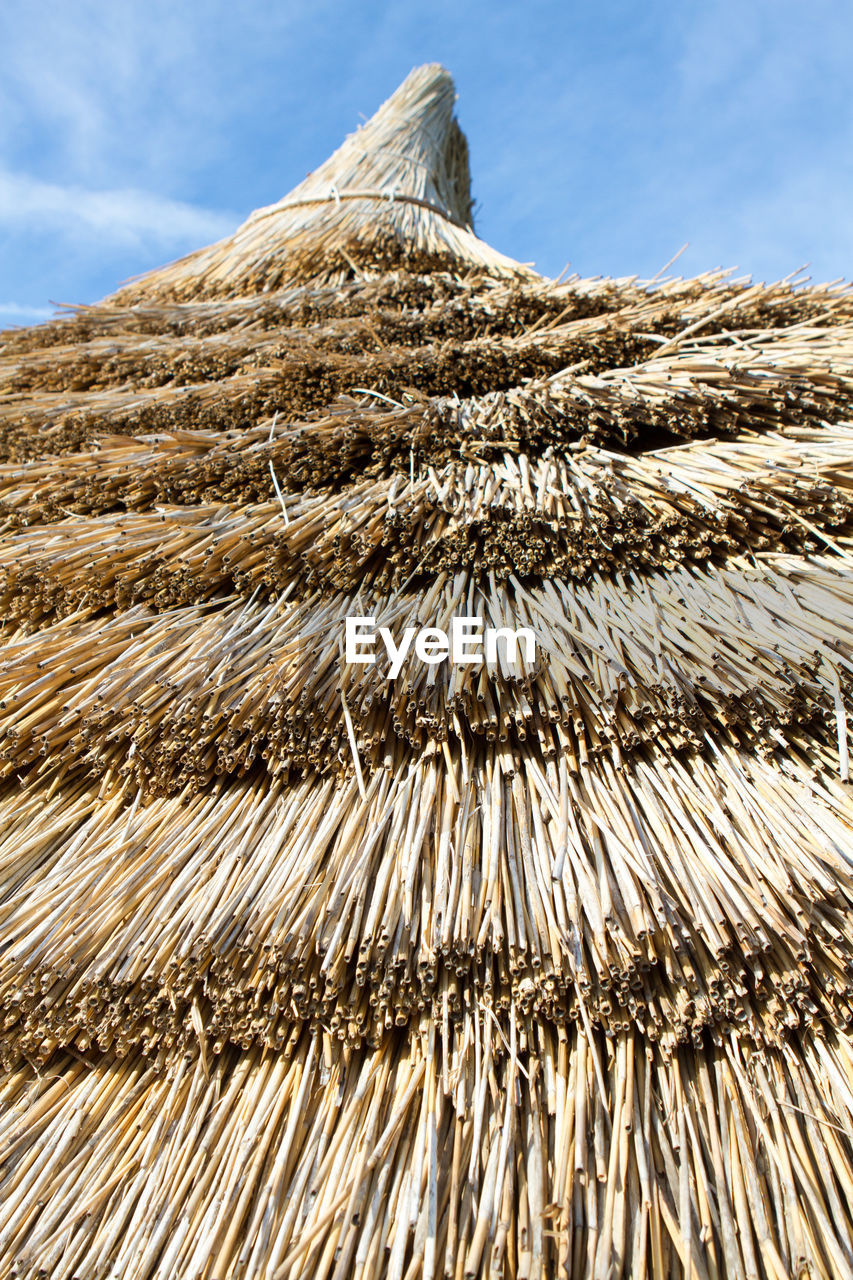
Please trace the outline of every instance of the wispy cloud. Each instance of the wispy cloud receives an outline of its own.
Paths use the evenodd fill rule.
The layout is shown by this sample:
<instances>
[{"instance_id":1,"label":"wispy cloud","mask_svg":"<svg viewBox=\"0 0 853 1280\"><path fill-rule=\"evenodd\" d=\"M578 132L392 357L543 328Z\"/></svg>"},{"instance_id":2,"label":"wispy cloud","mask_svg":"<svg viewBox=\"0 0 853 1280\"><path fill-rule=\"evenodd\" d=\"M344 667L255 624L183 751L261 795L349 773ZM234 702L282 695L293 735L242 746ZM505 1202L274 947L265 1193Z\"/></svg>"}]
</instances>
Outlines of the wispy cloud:
<instances>
[{"instance_id":1,"label":"wispy cloud","mask_svg":"<svg viewBox=\"0 0 853 1280\"><path fill-rule=\"evenodd\" d=\"M24 326L36 324L51 318L55 314L56 308L23 304L15 302L0 302L0 330L17 326ZM0 334L0 341L2 341L2 334Z\"/></svg>"},{"instance_id":2,"label":"wispy cloud","mask_svg":"<svg viewBox=\"0 0 853 1280\"><path fill-rule=\"evenodd\" d=\"M26 305L13 302L0 302L0 315L20 318L25 320L49 318L53 314L55 309L50 307L42 307Z\"/></svg>"},{"instance_id":3,"label":"wispy cloud","mask_svg":"<svg viewBox=\"0 0 853 1280\"><path fill-rule=\"evenodd\" d=\"M48 183L27 175L0 169L0 226L7 228L33 227L76 238L95 236L108 239L113 245L156 243L167 246L179 244L198 245L227 235L239 222L239 216L199 208L190 204L136 189L90 190L80 186Z\"/></svg>"},{"instance_id":4,"label":"wispy cloud","mask_svg":"<svg viewBox=\"0 0 853 1280\"><path fill-rule=\"evenodd\" d=\"M50 297L92 300L127 278L229 233L254 206L271 203L327 155L416 62L438 58L458 76L460 119L470 138L479 232L504 251L556 275L569 258L580 273L653 274L685 240L692 246L678 266L685 273L737 262L743 271L774 279L808 259L818 280L853 271L851 226L853 117L846 60L853 20L831 0L756 0L748 6L729 0L698 6L612 0L611 5L510 4L509 0L414 0L406 5L318 0L242 6L221 0L186 6L160 0L115 5L108 0L37 0L36 6L0 4L0 278L5 296L36 306Z\"/></svg>"}]
</instances>

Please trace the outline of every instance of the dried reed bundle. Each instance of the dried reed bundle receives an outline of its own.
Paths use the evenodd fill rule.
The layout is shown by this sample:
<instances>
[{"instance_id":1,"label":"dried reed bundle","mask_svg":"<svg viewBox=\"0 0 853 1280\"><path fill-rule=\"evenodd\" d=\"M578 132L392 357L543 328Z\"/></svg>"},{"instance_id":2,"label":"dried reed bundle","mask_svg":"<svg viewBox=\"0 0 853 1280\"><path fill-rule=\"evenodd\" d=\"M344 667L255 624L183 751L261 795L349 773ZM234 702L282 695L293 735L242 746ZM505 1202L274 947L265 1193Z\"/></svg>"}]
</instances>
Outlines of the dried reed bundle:
<instances>
[{"instance_id":1,"label":"dried reed bundle","mask_svg":"<svg viewBox=\"0 0 853 1280\"><path fill-rule=\"evenodd\" d=\"M476 238L472 231L467 142L453 116L456 89L445 69L431 64L414 71L392 97L328 159L278 203L256 211L232 237L152 274L118 294L121 300L202 297L278 288L283 281L308 277L327 282L350 276L349 256L366 254L380 262L402 258L408 266L460 258L494 273L524 277L527 270Z\"/></svg>"},{"instance_id":2,"label":"dried reed bundle","mask_svg":"<svg viewBox=\"0 0 853 1280\"><path fill-rule=\"evenodd\" d=\"M853 301L846 285L756 284L719 272L686 279L545 281L473 235L467 159L446 71L418 69L372 120L282 202L256 213L230 238L41 327L3 336L0 368L0 1272L21 1277L376 1280L643 1276L711 1280L853 1276L853 837L847 709L853 689ZM352 614L399 633L475 614L489 627L532 630L537 653L512 664L505 646L478 666L426 665L409 653L393 680L384 651L372 666L347 662L342 636Z\"/></svg>"},{"instance_id":3,"label":"dried reed bundle","mask_svg":"<svg viewBox=\"0 0 853 1280\"><path fill-rule=\"evenodd\" d=\"M127 448L105 448L102 455L78 455L71 476L45 472L46 487L32 469L10 468L6 480L6 514L58 524L11 536L0 550L0 584L10 616L24 619L56 608L61 613L147 600L159 606L198 602L233 588L286 590L297 576L309 586L377 592L397 588L412 577L467 572L582 578L626 568L650 569L784 547L798 552L848 548L853 521L853 470L849 461L853 430L839 423L818 436L794 430L768 443L753 433L727 444L672 448L636 458L593 447L566 456L549 449L537 464L506 453L502 460L475 466L450 463L407 482L356 481L338 493L280 493L272 504L231 503L195 506L158 504L148 516L111 515L68 523L70 509L110 507L113 475L123 487L122 500L145 511L155 498L150 489L130 495L125 470L116 471L116 455L127 458ZM176 448L169 459L172 466L187 454Z\"/></svg>"},{"instance_id":4,"label":"dried reed bundle","mask_svg":"<svg viewBox=\"0 0 853 1280\"><path fill-rule=\"evenodd\" d=\"M128 605L109 618L70 615L59 622L8 636L0 669L0 777L31 764L36 773L83 760L93 771L131 779L148 793L207 785L220 774L245 773L259 758L274 776L317 768L353 767L344 729L344 699L353 721L361 758L380 767L395 738L421 750L455 739L462 749L481 738L511 747L534 743L545 759L564 757L571 772L604 753L617 762L643 742L653 741L673 751L700 746L708 732L731 744L770 751L835 720L837 696L853 687L853 582L844 557L767 555L753 565L594 577L590 584L479 581L473 574L440 575L427 587L382 594L295 590L298 580L269 601L225 598L158 611L97 592L97 564L92 575L90 612L106 603ZM529 627L539 638L539 657L511 666L503 649L484 666L424 666L411 651L391 682L387 654L368 667L340 661L345 619L366 610L397 632L419 624L447 628L455 613L484 616L496 627ZM37 619L50 608L49 581L39 594L22 596L26 616Z\"/></svg>"},{"instance_id":5,"label":"dried reed bundle","mask_svg":"<svg viewBox=\"0 0 853 1280\"><path fill-rule=\"evenodd\" d=\"M849 1209L853 1060L847 1040L794 1037L782 1048L756 1055L733 1038L664 1058L635 1031L588 1038L581 1028L556 1031L513 1014L498 1018L486 1002L466 1011L442 1054L433 1027L387 1036L378 1053L343 1052L325 1032L294 1029L285 1052L226 1051L212 1063L178 1061L168 1076L140 1059L128 1062L57 1055L42 1076L25 1067L10 1073L2 1085L0 1257L20 1277L115 1273L127 1278L185 1275L294 1278L303 1275L464 1277L511 1272L535 1280L557 1274L605 1276L615 1268L629 1275L848 1275L853 1264L853 1220Z\"/></svg>"},{"instance_id":6,"label":"dried reed bundle","mask_svg":"<svg viewBox=\"0 0 853 1280\"><path fill-rule=\"evenodd\" d=\"M520 1007L558 1025L585 1012L611 1033L635 1024L666 1046L728 1027L758 1044L777 1042L785 1027L822 1022L851 1026L851 974L836 925L853 903L853 829L843 787L789 747L784 766L729 749L679 764L651 747L616 769L607 756L574 774L533 750L479 749L448 775L437 752L410 766L398 744L361 799L356 783L309 777L288 787L261 779L141 805L62 773L51 779L49 800L40 788L0 807L9 835L0 842L0 867L8 887L0 917L7 953L0 958L0 1004L6 1011L3 1053L41 1060L59 1043L127 1051L141 1040L150 1053L196 1038L198 1009L217 1052L227 1040L281 1047L292 1018L316 1019L354 1046L425 1009L461 1011L469 992L486 993L497 1008Z\"/></svg>"}]
</instances>

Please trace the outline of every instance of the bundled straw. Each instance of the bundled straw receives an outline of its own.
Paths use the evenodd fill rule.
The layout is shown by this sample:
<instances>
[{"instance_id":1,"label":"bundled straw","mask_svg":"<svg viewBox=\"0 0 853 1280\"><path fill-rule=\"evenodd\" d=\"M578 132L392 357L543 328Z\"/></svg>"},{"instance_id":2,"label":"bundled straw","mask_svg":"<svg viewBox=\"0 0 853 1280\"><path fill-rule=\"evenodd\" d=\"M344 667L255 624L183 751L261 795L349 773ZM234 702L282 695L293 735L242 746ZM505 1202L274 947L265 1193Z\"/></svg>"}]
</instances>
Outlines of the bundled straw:
<instances>
[{"instance_id":1,"label":"bundled straw","mask_svg":"<svg viewBox=\"0 0 853 1280\"><path fill-rule=\"evenodd\" d=\"M0 359L0 1273L60 1280L381 1280L584 1277L725 1280L853 1276L853 833L848 710L853 689L853 302L846 286L789 279L768 286L728 277L547 281L484 245L472 232L467 153L447 72L424 66L308 180L221 242L44 325L3 336ZM347 661L343 634L352 615L399 634L467 617L535 635L535 651L513 660L505 643L477 665L426 664L410 651L395 675L381 646L373 666Z\"/></svg>"},{"instance_id":2,"label":"bundled straw","mask_svg":"<svg viewBox=\"0 0 853 1280\"><path fill-rule=\"evenodd\" d=\"M387 1036L375 1052L344 1054L323 1030L294 1032L277 1054L225 1050L206 1071L204 1057L178 1062L167 1076L141 1059L122 1061L57 1055L43 1076L13 1070L4 1081L0 1140L9 1168L0 1215L3 1261L23 1277L115 1274L129 1278L209 1275L293 1280L307 1274L372 1277L519 1275L535 1280L557 1274L738 1276L849 1275L853 1264L849 1135L853 1117L850 1042L793 1035L784 1048L756 1055L734 1039L667 1057L646 1049L640 1032L621 1032L612 1040L574 1028L559 1033L512 1016L500 1020L485 1005L463 1016L445 1053L438 1050L433 1028Z\"/></svg>"}]
</instances>

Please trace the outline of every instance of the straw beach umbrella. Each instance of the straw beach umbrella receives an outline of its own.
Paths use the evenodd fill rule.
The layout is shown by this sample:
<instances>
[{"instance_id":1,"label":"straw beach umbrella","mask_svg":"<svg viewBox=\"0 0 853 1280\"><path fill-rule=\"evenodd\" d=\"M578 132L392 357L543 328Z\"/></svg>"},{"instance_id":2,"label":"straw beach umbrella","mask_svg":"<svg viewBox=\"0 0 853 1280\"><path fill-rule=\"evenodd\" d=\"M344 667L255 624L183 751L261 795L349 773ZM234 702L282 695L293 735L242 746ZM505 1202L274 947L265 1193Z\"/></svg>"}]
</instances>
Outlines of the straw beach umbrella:
<instances>
[{"instance_id":1,"label":"straw beach umbrella","mask_svg":"<svg viewBox=\"0 0 853 1280\"><path fill-rule=\"evenodd\" d=\"M418 68L376 115L286 198L253 214L233 236L39 327L4 334L0 346L0 1060L0 1259L15 1276L290 1280L629 1277L853 1276L853 833L847 712L853 687L853 299L845 286L704 277L549 281L487 247L472 231L467 152L447 72ZM514 654L505 636L476 663L430 662L378 646L373 665L347 658L346 619L370 617L392 637L469 618L536 638Z\"/></svg>"}]
</instances>

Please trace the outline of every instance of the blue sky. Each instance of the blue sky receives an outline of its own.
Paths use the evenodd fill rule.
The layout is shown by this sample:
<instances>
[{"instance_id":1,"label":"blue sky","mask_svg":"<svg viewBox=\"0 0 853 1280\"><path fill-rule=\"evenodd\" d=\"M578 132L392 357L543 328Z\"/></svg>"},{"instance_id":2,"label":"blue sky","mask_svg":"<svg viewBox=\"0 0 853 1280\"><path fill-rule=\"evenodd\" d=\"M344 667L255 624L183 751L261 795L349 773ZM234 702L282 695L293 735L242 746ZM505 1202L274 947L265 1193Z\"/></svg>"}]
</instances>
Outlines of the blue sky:
<instances>
[{"instance_id":1,"label":"blue sky","mask_svg":"<svg viewBox=\"0 0 853 1280\"><path fill-rule=\"evenodd\" d=\"M327 156L420 62L441 61L457 79L459 120L470 140L477 232L504 252L555 276L567 265L582 274L653 275L688 240L677 269L685 274L725 265L766 280L779 278L808 262L815 281L853 276L853 10L842 0L599 0L598 4L555 0L279 0L27 0L0 9L0 325L31 323L51 313L50 302L94 302L120 281L228 233L255 207L275 201Z\"/></svg>"}]
</instances>

